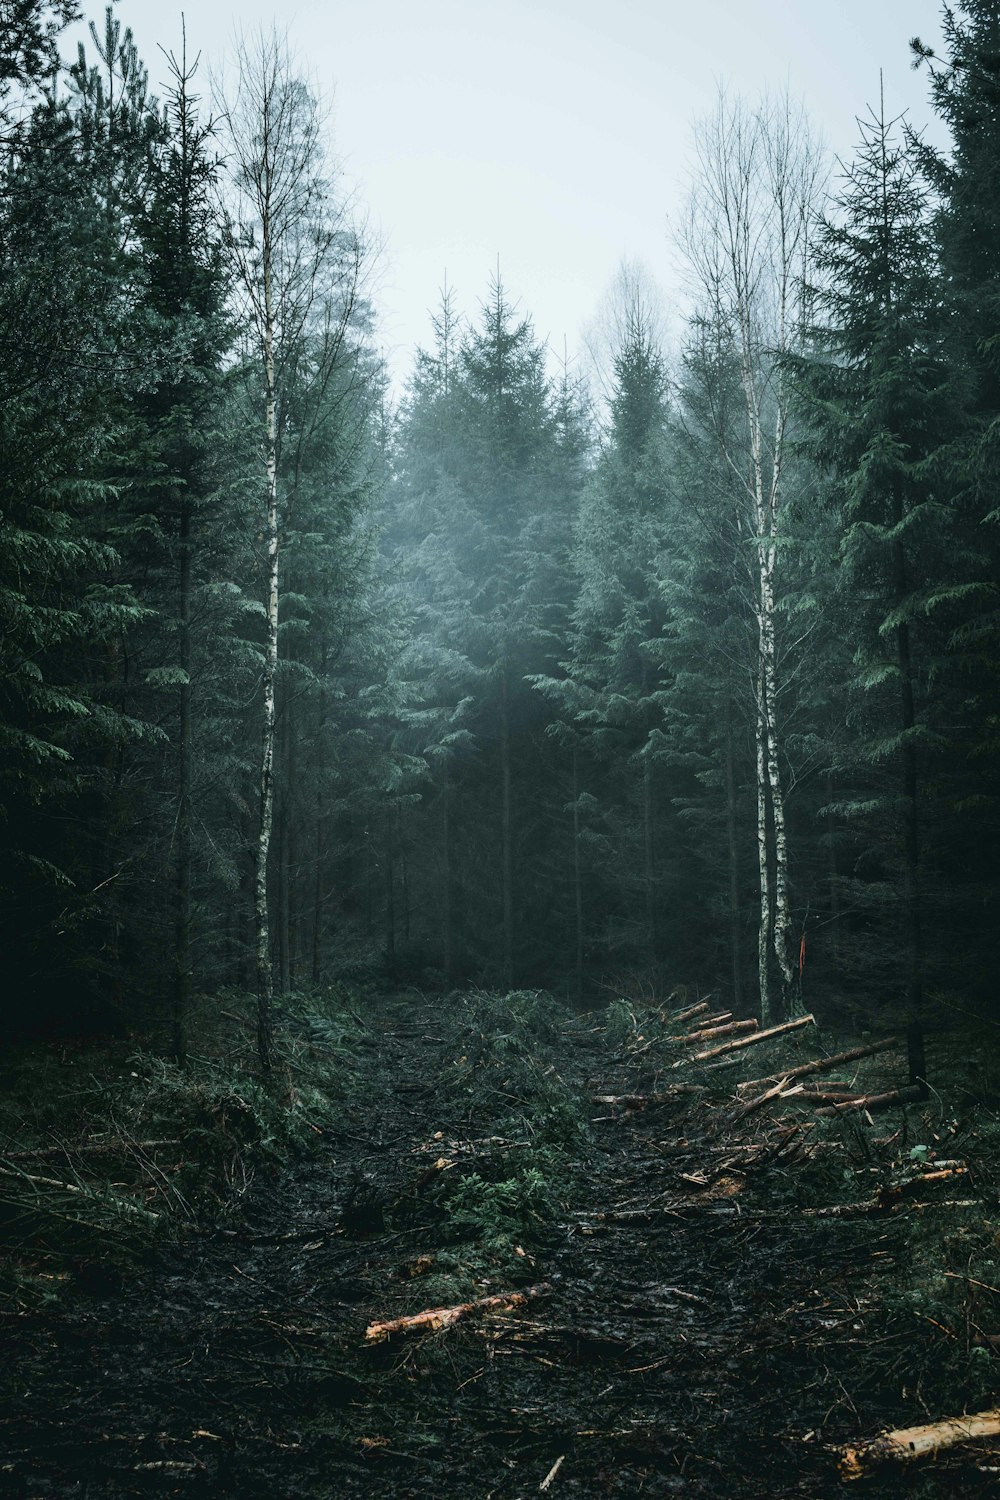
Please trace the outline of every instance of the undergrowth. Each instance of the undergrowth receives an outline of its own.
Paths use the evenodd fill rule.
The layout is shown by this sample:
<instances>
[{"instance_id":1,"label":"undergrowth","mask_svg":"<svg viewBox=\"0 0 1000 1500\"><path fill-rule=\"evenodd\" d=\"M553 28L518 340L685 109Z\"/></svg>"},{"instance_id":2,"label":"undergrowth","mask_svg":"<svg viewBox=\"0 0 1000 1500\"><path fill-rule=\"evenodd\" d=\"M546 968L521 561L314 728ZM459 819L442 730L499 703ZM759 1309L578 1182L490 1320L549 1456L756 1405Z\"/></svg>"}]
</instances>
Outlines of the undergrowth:
<instances>
[{"instance_id":1,"label":"undergrowth","mask_svg":"<svg viewBox=\"0 0 1000 1500\"><path fill-rule=\"evenodd\" d=\"M277 1059L273 1077L264 1084L258 1077L251 1043L250 1002L229 994L200 1033L185 1068L145 1050L63 1044L23 1046L8 1057L0 1082L0 1295L25 1304L50 1299L71 1276L111 1284L166 1238L213 1224L237 1208L258 1172L317 1142L354 1086L356 1051L366 1028L352 995L340 991L284 998L276 1037Z\"/></svg>"}]
</instances>

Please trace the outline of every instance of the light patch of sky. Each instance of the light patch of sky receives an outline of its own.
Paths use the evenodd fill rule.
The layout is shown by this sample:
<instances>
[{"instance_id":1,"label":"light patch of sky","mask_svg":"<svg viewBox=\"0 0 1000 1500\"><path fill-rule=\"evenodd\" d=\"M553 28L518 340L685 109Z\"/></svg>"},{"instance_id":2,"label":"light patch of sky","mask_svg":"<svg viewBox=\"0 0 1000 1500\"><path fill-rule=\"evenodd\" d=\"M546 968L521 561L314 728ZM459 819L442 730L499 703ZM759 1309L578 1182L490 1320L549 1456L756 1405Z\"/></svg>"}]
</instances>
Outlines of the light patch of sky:
<instances>
[{"instance_id":1,"label":"light patch of sky","mask_svg":"<svg viewBox=\"0 0 1000 1500\"><path fill-rule=\"evenodd\" d=\"M474 314L499 257L504 284L560 359L565 338L572 356L620 260L641 259L663 289L676 317L683 301L671 226L682 217L693 120L710 110L720 83L750 98L784 85L802 99L831 152L849 158L857 135L855 118L878 99L880 69L884 70L886 107L939 138L927 101L927 78L909 67L908 38L916 32L933 44L940 36L938 0L620 0L419 0L303 0L279 17L313 85L331 101L335 149L384 246L378 296L380 336L397 388L406 377L415 344L428 342L429 318L446 272L464 311ZM238 9L215 0L193 7L180 0L120 0L115 12L132 30L155 85L166 73L157 46L178 50L185 10L189 50L201 50L205 68L220 66L240 29L249 36L275 21L274 0L245 0Z\"/></svg>"}]
</instances>

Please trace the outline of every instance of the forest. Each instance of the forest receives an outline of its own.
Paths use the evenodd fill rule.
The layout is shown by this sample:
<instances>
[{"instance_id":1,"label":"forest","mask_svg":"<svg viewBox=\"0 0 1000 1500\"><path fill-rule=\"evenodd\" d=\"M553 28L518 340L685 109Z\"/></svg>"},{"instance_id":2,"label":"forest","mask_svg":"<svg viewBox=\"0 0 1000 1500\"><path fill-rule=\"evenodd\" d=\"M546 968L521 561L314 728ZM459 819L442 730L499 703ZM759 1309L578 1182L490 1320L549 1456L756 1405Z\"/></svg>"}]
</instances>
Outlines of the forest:
<instances>
[{"instance_id":1,"label":"forest","mask_svg":"<svg viewBox=\"0 0 1000 1500\"><path fill-rule=\"evenodd\" d=\"M159 95L128 28L110 7L71 62L62 55L77 0L4 0L0 8L0 944L4 965L0 1091L0 1314L18 1373L0 1378L1 1477L12 1495L805 1495L832 1494L857 1477L869 1495L987 1495L1000 1472L998 1271L1000 770L1000 0L943 6L941 46L903 37L945 144L935 145L882 99L860 100L854 155L832 162L794 93L717 91L693 126L686 214L675 238L687 290L679 340L644 266L621 262L584 351L551 350L498 265L478 289L428 288L427 338L397 390L379 340L378 239L343 176L322 101L280 30L243 40L217 75L198 51L196 17L164 47Z\"/></svg>"}]
</instances>

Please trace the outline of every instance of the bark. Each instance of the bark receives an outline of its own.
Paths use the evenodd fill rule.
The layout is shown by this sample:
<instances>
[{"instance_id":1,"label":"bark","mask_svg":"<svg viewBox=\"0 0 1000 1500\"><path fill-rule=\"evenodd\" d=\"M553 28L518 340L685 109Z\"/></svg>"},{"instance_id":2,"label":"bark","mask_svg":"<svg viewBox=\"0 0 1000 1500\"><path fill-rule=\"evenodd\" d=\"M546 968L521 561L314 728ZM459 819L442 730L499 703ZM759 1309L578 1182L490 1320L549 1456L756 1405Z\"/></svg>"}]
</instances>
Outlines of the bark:
<instances>
[{"instance_id":1,"label":"bark","mask_svg":"<svg viewBox=\"0 0 1000 1500\"><path fill-rule=\"evenodd\" d=\"M841 1477L848 1481L862 1478L874 1468L885 1462L907 1463L934 1456L947 1449L971 1441L1000 1436L1000 1408L994 1408L971 1415L964 1415L910 1428L892 1430L869 1442L843 1448L839 1466Z\"/></svg>"},{"instance_id":2,"label":"bark","mask_svg":"<svg viewBox=\"0 0 1000 1500\"><path fill-rule=\"evenodd\" d=\"M730 962L734 1012L743 1011L743 975L741 945L742 941L740 899L739 891L740 869L736 814L737 806L735 756L735 741L731 698L727 700L726 727L725 775L727 849L729 886L728 893Z\"/></svg>"},{"instance_id":3,"label":"bark","mask_svg":"<svg viewBox=\"0 0 1000 1500\"><path fill-rule=\"evenodd\" d=\"M898 1045L898 1038L890 1037L877 1042L846 1050L828 1057L811 1061L769 1076L748 1081L739 1085L739 1088L762 1087L777 1081L781 1078L789 1081L825 1071L849 1062L875 1055Z\"/></svg>"},{"instance_id":4,"label":"bark","mask_svg":"<svg viewBox=\"0 0 1000 1500\"><path fill-rule=\"evenodd\" d=\"M380 1342L395 1334L432 1332L447 1328L472 1315L486 1312L512 1310L548 1293L551 1289L546 1282L520 1291L493 1295L457 1305L429 1309L418 1314L369 1323L365 1332L365 1338L368 1343Z\"/></svg>"},{"instance_id":5,"label":"bark","mask_svg":"<svg viewBox=\"0 0 1000 1500\"><path fill-rule=\"evenodd\" d=\"M277 895L278 919L278 958L279 992L286 995L291 987L291 941L290 926L291 898L290 886L291 874L291 857L292 789L294 785L294 770L289 718L289 707L286 700L281 717L281 737L282 785L277 799L278 825Z\"/></svg>"},{"instance_id":6,"label":"bark","mask_svg":"<svg viewBox=\"0 0 1000 1500\"><path fill-rule=\"evenodd\" d=\"M319 692L317 745L314 769L315 800L314 807L315 831L315 859L313 873L311 978L314 985L319 983L321 975L321 945L325 848L324 832L325 800L320 747L323 743L326 720L326 696L321 684ZM327 663L324 656L320 677L325 673Z\"/></svg>"},{"instance_id":7,"label":"bark","mask_svg":"<svg viewBox=\"0 0 1000 1500\"><path fill-rule=\"evenodd\" d=\"M919 1085L863 1096L848 1102L824 1106L816 1111L816 1115L831 1117L863 1109L874 1110L894 1104L916 1102L924 1096Z\"/></svg>"},{"instance_id":8,"label":"bark","mask_svg":"<svg viewBox=\"0 0 1000 1500\"><path fill-rule=\"evenodd\" d=\"M771 967L772 892L768 824L768 812L766 766L766 740L765 677L762 655L757 676L757 706L755 730L756 771L757 837L758 870L760 886L760 904L757 951L758 977L761 1023L768 1027L775 1018L770 979ZM763 627L758 619L759 631Z\"/></svg>"},{"instance_id":9,"label":"bark","mask_svg":"<svg viewBox=\"0 0 1000 1500\"><path fill-rule=\"evenodd\" d=\"M254 891L256 976L257 988L257 1053L262 1071L269 1074L273 1063L272 974L268 898L268 860L271 840L274 790L275 716L275 688L278 652L279 541L277 479L277 407L275 377L275 316L273 302L270 225L266 211L263 222L263 361L265 380L265 537L267 564L266 583L266 623L262 679L263 695L261 765L259 791L259 831L255 850Z\"/></svg>"},{"instance_id":10,"label":"bark","mask_svg":"<svg viewBox=\"0 0 1000 1500\"><path fill-rule=\"evenodd\" d=\"M714 1038L741 1033L757 1031L759 1024L756 1019L743 1020L731 1022L711 1027L707 1027L700 1031L692 1033L677 1039L686 1044L697 1044Z\"/></svg>"},{"instance_id":11,"label":"bark","mask_svg":"<svg viewBox=\"0 0 1000 1500\"><path fill-rule=\"evenodd\" d=\"M688 1020L709 1010L710 1006L707 1000L684 1008L672 1014L669 1019L679 1023Z\"/></svg>"},{"instance_id":12,"label":"bark","mask_svg":"<svg viewBox=\"0 0 1000 1500\"><path fill-rule=\"evenodd\" d=\"M800 1028L808 1024L814 1024L814 1017L809 1014L751 1034L698 1053L693 1054L694 1060L699 1061L730 1053Z\"/></svg>"}]
</instances>

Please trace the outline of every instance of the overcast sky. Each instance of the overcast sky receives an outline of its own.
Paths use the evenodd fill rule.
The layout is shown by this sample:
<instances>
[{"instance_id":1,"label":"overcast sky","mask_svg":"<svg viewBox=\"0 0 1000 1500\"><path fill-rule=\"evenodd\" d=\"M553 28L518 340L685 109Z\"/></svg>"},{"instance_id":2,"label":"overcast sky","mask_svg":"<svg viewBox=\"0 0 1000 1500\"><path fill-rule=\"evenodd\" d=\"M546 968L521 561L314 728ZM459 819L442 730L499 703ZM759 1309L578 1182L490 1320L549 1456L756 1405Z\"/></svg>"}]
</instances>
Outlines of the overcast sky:
<instances>
[{"instance_id":1,"label":"overcast sky","mask_svg":"<svg viewBox=\"0 0 1000 1500\"><path fill-rule=\"evenodd\" d=\"M384 242L379 309L382 342L397 380L405 375L414 343L428 342L428 310L436 305L445 270L463 309L474 313L498 258L507 289L561 357L565 335L572 356L621 258L643 260L676 305L679 295L669 225L682 211L692 121L711 107L720 81L753 98L768 84L800 94L832 152L850 155L857 132L854 118L878 97L880 67L890 113L907 109L918 128L930 120L926 76L909 68L908 38L916 32L932 44L940 38L938 0L616 0L341 0L301 0L279 13L308 76L331 101L335 148ZM155 85L165 76L157 45L179 50L182 12L187 16L189 50L201 49L205 68L224 59L238 28L249 34L275 17L274 1L119 0L117 14L133 31Z\"/></svg>"}]
</instances>

